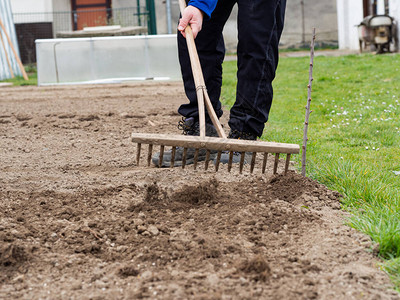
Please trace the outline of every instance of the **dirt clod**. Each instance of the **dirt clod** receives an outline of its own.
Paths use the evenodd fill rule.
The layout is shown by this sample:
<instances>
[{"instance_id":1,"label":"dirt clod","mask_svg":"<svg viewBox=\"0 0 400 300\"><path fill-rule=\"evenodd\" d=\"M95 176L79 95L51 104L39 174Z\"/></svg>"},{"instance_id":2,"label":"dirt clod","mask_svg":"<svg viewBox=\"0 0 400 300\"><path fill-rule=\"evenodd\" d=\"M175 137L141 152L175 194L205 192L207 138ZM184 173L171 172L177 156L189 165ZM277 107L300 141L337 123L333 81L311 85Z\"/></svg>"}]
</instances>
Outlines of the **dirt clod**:
<instances>
[{"instance_id":1,"label":"dirt clod","mask_svg":"<svg viewBox=\"0 0 400 300\"><path fill-rule=\"evenodd\" d=\"M8 267L17 265L24 262L28 259L28 254L24 247L20 245L18 245L11 243L5 243L0 246L0 265L4 267Z\"/></svg>"},{"instance_id":2,"label":"dirt clod","mask_svg":"<svg viewBox=\"0 0 400 300\"><path fill-rule=\"evenodd\" d=\"M129 266L126 266L119 268L118 273L118 275L124 278L131 276L136 276L140 273L139 272L134 266L127 265Z\"/></svg>"},{"instance_id":3,"label":"dirt clod","mask_svg":"<svg viewBox=\"0 0 400 300\"><path fill-rule=\"evenodd\" d=\"M200 205L206 203L213 204L217 203L218 192L218 188L219 182L214 178L209 180L202 182L194 186L189 185L185 185L182 189L176 192L171 196L171 200L184 203L188 203L194 205Z\"/></svg>"},{"instance_id":4,"label":"dirt clod","mask_svg":"<svg viewBox=\"0 0 400 300\"><path fill-rule=\"evenodd\" d=\"M271 275L271 270L268 264L264 259L262 256L257 256L249 260L243 261L239 267L239 270L247 274L252 275L253 280L257 280L266 281Z\"/></svg>"}]
</instances>

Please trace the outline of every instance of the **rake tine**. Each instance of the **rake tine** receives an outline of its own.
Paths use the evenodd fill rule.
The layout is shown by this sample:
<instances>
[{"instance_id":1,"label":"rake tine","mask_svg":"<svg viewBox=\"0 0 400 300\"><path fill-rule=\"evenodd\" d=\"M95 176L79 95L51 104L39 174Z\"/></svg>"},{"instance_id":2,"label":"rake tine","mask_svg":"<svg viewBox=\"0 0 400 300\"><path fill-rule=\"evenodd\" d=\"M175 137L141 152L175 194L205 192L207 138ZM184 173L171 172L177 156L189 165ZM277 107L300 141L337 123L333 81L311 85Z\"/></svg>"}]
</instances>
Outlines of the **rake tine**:
<instances>
[{"instance_id":1,"label":"rake tine","mask_svg":"<svg viewBox=\"0 0 400 300\"><path fill-rule=\"evenodd\" d=\"M196 170L197 166L199 153L199 149L195 149L194 160L194 170Z\"/></svg>"},{"instance_id":2,"label":"rake tine","mask_svg":"<svg viewBox=\"0 0 400 300\"><path fill-rule=\"evenodd\" d=\"M250 173L252 174L254 170L256 157L257 152L253 152L252 155L252 157L250 169Z\"/></svg>"},{"instance_id":3,"label":"rake tine","mask_svg":"<svg viewBox=\"0 0 400 300\"><path fill-rule=\"evenodd\" d=\"M136 160L136 165L139 166L140 157L141 151L141 143L138 143L137 145Z\"/></svg>"},{"instance_id":4,"label":"rake tine","mask_svg":"<svg viewBox=\"0 0 400 300\"><path fill-rule=\"evenodd\" d=\"M262 174L265 174L265 172L267 164L268 153L266 151L264 154L262 169Z\"/></svg>"},{"instance_id":5,"label":"rake tine","mask_svg":"<svg viewBox=\"0 0 400 300\"><path fill-rule=\"evenodd\" d=\"M222 153L220 150L217 154L217 157L215 165L215 171L218 172L220 161Z\"/></svg>"},{"instance_id":6,"label":"rake tine","mask_svg":"<svg viewBox=\"0 0 400 300\"><path fill-rule=\"evenodd\" d=\"M277 172L278 165L279 159L279 153L276 153L275 155L275 159L273 172L274 176Z\"/></svg>"},{"instance_id":7,"label":"rake tine","mask_svg":"<svg viewBox=\"0 0 400 300\"><path fill-rule=\"evenodd\" d=\"M163 145L161 145L160 148L159 164L159 168L161 168L163 161L164 152L165 146Z\"/></svg>"},{"instance_id":8,"label":"rake tine","mask_svg":"<svg viewBox=\"0 0 400 300\"><path fill-rule=\"evenodd\" d=\"M286 175L288 171L290 160L291 155L292 154L288 153L286 159L285 170L284 174Z\"/></svg>"},{"instance_id":9,"label":"rake tine","mask_svg":"<svg viewBox=\"0 0 400 300\"><path fill-rule=\"evenodd\" d=\"M176 147L174 147L176 146L172 147L171 156L171 160L170 167L172 168L174 167L175 157L176 151Z\"/></svg>"},{"instance_id":10,"label":"rake tine","mask_svg":"<svg viewBox=\"0 0 400 300\"><path fill-rule=\"evenodd\" d=\"M240 166L240 171L239 169L240 174L242 174L244 163L245 156L245 152L241 152L240 164L239 168Z\"/></svg>"},{"instance_id":11,"label":"rake tine","mask_svg":"<svg viewBox=\"0 0 400 300\"><path fill-rule=\"evenodd\" d=\"M232 167L233 157L233 153L234 155L233 151L230 151L229 155L228 168L228 172L230 172Z\"/></svg>"},{"instance_id":12,"label":"rake tine","mask_svg":"<svg viewBox=\"0 0 400 300\"><path fill-rule=\"evenodd\" d=\"M148 153L147 162L148 166L150 166L152 157L153 148L153 144L149 144L148 149Z\"/></svg>"},{"instance_id":13,"label":"rake tine","mask_svg":"<svg viewBox=\"0 0 400 300\"><path fill-rule=\"evenodd\" d=\"M182 169L184 169L186 164L187 150L189 149L185 148L184 148L182 160Z\"/></svg>"},{"instance_id":14,"label":"rake tine","mask_svg":"<svg viewBox=\"0 0 400 300\"><path fill-rule=\"evenodd\" d=\"M210 150L207 150L206 154L205 165L205 170L208 170L210 157Z\"/></svg>"}]
</instances>

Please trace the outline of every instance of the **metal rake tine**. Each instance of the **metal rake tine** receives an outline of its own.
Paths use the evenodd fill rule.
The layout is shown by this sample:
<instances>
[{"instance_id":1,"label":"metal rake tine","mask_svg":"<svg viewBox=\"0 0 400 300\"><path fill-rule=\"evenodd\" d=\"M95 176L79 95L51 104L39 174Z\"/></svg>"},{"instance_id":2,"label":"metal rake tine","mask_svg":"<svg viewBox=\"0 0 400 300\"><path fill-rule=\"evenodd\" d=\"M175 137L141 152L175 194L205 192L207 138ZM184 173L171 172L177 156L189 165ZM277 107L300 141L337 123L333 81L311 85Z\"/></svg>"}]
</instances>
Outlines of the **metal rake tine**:
<instances>
[{"instance_id":1,"label":"metal rake tine","mask_svg":"<svg viewBox=\"0 0 400 300\"><path fill-rule=\"evenodd\" d=\"M239 169L240 174L242 174L243 168L244 166L245 152L241 152L240 164Z\"/></svg>"},{"instance_id":2,"label":"metal rake tine","mask_svg":"<svg viewBox=\"0 0 400 300\"><path fill-rule=\"evenodd\" d=\"M274 165L273 174L276 174L277 172L278 165L279 161L279 153L276 153L275 156L275 160Z\"/></svg>"},{"instance_id":3,"label":"metal rake tine","mask_svg":"<svg viewBox=\"0 0 400 300\"><path fill-rule=\"evenodd\" d=\"M220 150L217 154L217 157L215 165L215 170L217 173L219 168L220 162L220 161L222 153Z\"/></svg>"},{"instance_id":4,"label":"metal rake tine","mask_svg":"<svg viewBox=\"0 0 400 300\"><path fill-rule=\"evenodd\" d=\"M257 152L253 152L252 154L252 158L250 168L250 173L252 174L254 170L255 165L256 157Z\"/></svg>"},{"instance_id":5,"label":"metal rake tine","mask_svg":"<svg viewBox=\"0 0 400 300\"><path fill-rule=\"evenodd\" d=\"M233 151L230 151L229 155L228 168L228 172L230 172L232 167L233 157L233 153L234 155Z\"/></svg>"},{"instance_id":6,"label":"metal rake tine","mask_svg":"<svg viewBox=\"0 0 400 300\"><path fill-rule=\"evenodd\" d=\"M194 160L194 170L196 170L198 161L199 153L199 149L195 149Z\"/></svg>"},{"instance_id":7,"label":"metal rake tine","mask_svg":"<svg viewBox=\"0 0 400 300\"><path fill-rule=\"evenodd\" d=\"M266 151L264 154L262 169L262 174L265 174L266 167L267 165L268 154Z\"/></svg>"},{"instance_id":8,"label":"metal rake tine","mask_svg":"<svg viewBox=\"0 0 400 300\"><path fill-rule=\"evenodd\" d=\"M151 164L152 155L153 149L153 144L149 144L148 149L147 163L149 167Z\"/></svg>"},{"instance_id":9,"label":"metal rake tine","mask_svg":"<svg viewBox=\"0 0 400 300\"><path fill-rule=\"evenodd\" d=\"M165 147L164 145L161 145L160 148L159 164L159 168L161 168L163 161L163 159Z\"/></svg>"},{"instance_id":10,"label":"metal rake tine","mask_svg":"<svg viewBox=\"0 0 400 300\"><path fill-rule=\"evenodd\" d=\"M288 153L286 159L285 169L284 174L286 175L288 171L290 160L291 155L292 154Z\"/></svg>"},{"instance_id":11,"label":"metal rake tine","mask_svg":"<svg viewBox=\"0 0 400 300\"><path fill-rule=\"evenodd\" d=\"M171 160L170 167L173 168L174 166L176 151L176 147L174 147L176 146L172 147L171 156Z\"/></svg>"},{"instance_id":12,"label":"metal rake tine","mask_svg":"<svg viewBox=\"0 0 400 300\"><path fill-rule=\"evenodd\" d=\"M210 157L210 150L207 150L206 154L205 165L205 170L208 170Z\"/></svg>"},{"instance_id":13,"label":"metal rake tine","mask_svg":"<svg viewBox=\"0 0 400 300\"><path fill-rule=\"evenodd\" d=\"M184 169L186 164L187 150L189 149L185 148L184 148L182 160L182 169Z\"/></svg>"},{"instance_id":14,"label":"metal rake tine","mask_svg":"<svg viewBox=\"0 0 400 300\"><path fill-rule=\"evenodd\" d=\"M136 165L139 166L140 157L141 151L141 143L138 143L137 145L136 160Z\"/></svg>"}]
</instances>

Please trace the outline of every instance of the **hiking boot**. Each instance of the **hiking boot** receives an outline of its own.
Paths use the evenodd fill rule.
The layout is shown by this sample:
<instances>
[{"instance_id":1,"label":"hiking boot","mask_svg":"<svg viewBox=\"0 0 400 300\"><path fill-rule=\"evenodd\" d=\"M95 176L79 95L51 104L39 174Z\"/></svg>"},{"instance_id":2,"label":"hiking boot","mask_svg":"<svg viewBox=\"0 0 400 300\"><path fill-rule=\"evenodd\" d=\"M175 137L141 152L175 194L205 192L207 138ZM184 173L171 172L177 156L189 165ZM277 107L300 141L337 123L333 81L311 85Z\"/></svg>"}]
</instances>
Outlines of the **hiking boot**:
<instances>
[{"instance_id":1,"label":"hiking boot","mask_svg":"<svg viewBox=\"0 0 400 300\"><path fill-rule=\"evenodd\" d=\"M199 121L194 118L182 118L178 124L178 129L182 130L182 134L186 135L195 136L199 136L200 132ZM182 166L184 147L177 147L175 153L174 166ZM163 160L161 167L171 167L172 150L164 151ZM206 123L206 136L213 137L218 137L217 131L212 124ZM187 150L186 165L192 164L194 163L195 149L189 147ZM206 149L200 149L198 156L198 161L204 161L206 158ZM159 166L159 162L160 152L153 154L152 161L154 165ZM210 156L210 160L213 160L216 156L216 151L212 151Z\"/></svg>"},{"instance_id":2,"label":"hiking boot","mask_svg":"<svg viewBox=\"0 0 400 300\"><path fill-rule=\"evenodd\" d=\"M257 136L256 135L252 133L240 132L236 130L231 130L228 136L228 138L234 139L249 140L256 140ZM228 164L229 160L229 151L225 151L221 153L220 163L224 164ZM233 152L233 156L232 161L233 164L240 163L241 157L241 153L239 152ZM252 152L245 152L244 164L247 164L251 162L252 156ZM214 165L216 162L216 157L214 160Z\"/></svg>"}]
</instances>

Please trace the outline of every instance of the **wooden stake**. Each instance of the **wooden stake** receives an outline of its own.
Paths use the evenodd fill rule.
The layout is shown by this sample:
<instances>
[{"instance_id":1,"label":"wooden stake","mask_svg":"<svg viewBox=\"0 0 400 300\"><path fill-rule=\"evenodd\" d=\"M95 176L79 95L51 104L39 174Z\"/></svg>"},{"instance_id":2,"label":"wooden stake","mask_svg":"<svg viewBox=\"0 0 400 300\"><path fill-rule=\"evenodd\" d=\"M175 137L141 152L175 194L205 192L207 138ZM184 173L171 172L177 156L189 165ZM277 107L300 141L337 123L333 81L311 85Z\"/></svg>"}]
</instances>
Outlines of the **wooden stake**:
<instances>
[{"instance_id":1,"label":"wooden stake","mask_svg":"<svg viewBox=\"0 0 400 300\"><path fill-rule=\"evenodd\" d=\"M176 147L172 147L171 154L171 158L170 167L172 168L174 167L176 152Z\"/></svg>"},{"instance_id":2,"label":"wooden stake","mask_svg":"<svg viewBox=\"0 0 400 300\"><path fill-rule=\"evenodd\" d=\"M278 165L279 161L279 158L280 154L278 153L275 154L275 158L273 172L274 175L277 174Z\"/></svg>"},{"instance_id":3,"label":"wooden stake","mask_svg":"<svg viewBox=\"0 0 400 300\"><path fill-rule=\"evenodd\" d=\"M182 160L182 169L183 169L185 168L187 155L188 148L184 148L184 150Z\"/></svg>"},{"instance_id":4,"label":"wooden stake","mask_svg":"<svg viewBox=\"0 0 400 300\"><path fill-rule=\"evenodd\" d=\"M309 82L307 88L308 86L308 96L306 110L303 139L302 154L302 175L306 177L306 150L308 138L307 134L308 132L309 117L310 115L311 96L312 86L313 76L314 52L315 43L316 31L314 27L313 30L313 34L311 44L310 64L309 71Z\"/></svg>"},{"instance_id":5,"label":"wooden stake","mask_svg":"<svg viewBox=\"0 0 400 300\"><path fill-rule=\"evenodd\" d=\"M0 37L1 41L6 57L7 63L9 67L9 69L11 73L12 78L16 78L15 77L12 67L8 54L7 50L5 46L3 36L2 38L2 34L0 31Z\"/></svg>"},{"instance_id":6,"label":"wooden stake","mask_svg":"<svg viewBox=\"0 0 400 300\"><path fill-rule=\"evenodd\" d=\"M231 172L232 165L234 152L232 151L229 152L228 168L228 172Z\"/></svg>"},{"instance_id":7,"label":"wooden stake","mask_svg":"<svg viewBox=\"0 0 400 300\"><path fill-rule=\"evenodd\" d=\"M1 19L0 20L0 25L5 34L6 37L16 59L22 74L24 79L26 80L30 80L29 79L27 75L23 65L18 55L10 38L3 23Z\"/></svg>"},{"instance_id":8,"label":"wooden stake","mask_svg":"<svg viewBox=\"0 0 400 300\"><path fill-rule=\"evenodd\" d=\"M257 152L253 152L252 155L252 157L250 169L250 173L252 174L254 170L256 158Z\"/></svg>"},{"instance_id":9,"label":"wooden stake","mask_svg":"<svg viewBox=\"0 0 400 300\"><path fill-rule=\"evenodd\" d=\"M215 165L215 170L217 173L219 169L220 161L222 153L220 150L217 155L217 157Z\"/></svg>"},{"instance_id":10,"label":"wooden stake","mask_svg":"<svg viewBox=\"0 0 400 300\"><path fill-rule=\"evenodd\" d=\"M193 162L194 168L194 170L196 170L198 162L199 153L199 149L195 149L194 160L194 164Z\"/></svg>"},{"instance_id":11,"label":"wooden stake","mask_svg":"<svg viewBox=\"0 0 400 300\"><path fill-rule=\"evenodd\" d=\"M263 174L265 174L266 167L267 165L268 154L269 153L265 152L263 158L262 173Z\"/></svg>"},{"instance_id":12,"label":"wooden stake","mask_svg":"<svg viewBox=\"0 0 400 300\"><path fill-rule=\"evenodd\" d=\"M138 143L137 145L136 160L136 165L139 166L140 159L141 149L141 143Z\"/></svg>"},{"instance_id":13,"label":"wooden stake","mask_svg":"<svg viewBox=\"0 0 400 300\"><path fill-rule=\"evenodd\" d=\"M160 169L162 167L164 152L165 146L163 145L161 145L160 148L159 163L159 165Z\"/></svg>"},{"instance_id":14,"label":"wooden stake","mask_svg":"<svg viewBox=\"0 0 400 300\"><path fill-rule=\"evenodd\" d=\"M205 166L205 170L208 170L210 158L211 152L210 150L207 150L206 155Z\"/></svg>"},{"instance_id":15,"label":"wooden stake","mask_svg":"<svg viewBox=\"0 0 400 300\"><path fill-rule=\"evenodd\" d=\"M241 152L240 164L239 168L239 172L241 175L243 170L245 157L245 152Z\"/></svg>"},{"instance_id":16,"label":"wooden stake","mask_svg":"<svg viewBox=\"0 0 400 300\"><path fill-rule=\"evenodd\" d=\"M147 162L148 166L150 166L152 157L153 145L154 144L149 144L148 149L148 153Z\"/></svg>"}]
</instances>

